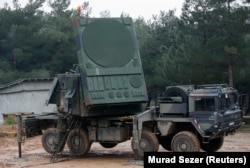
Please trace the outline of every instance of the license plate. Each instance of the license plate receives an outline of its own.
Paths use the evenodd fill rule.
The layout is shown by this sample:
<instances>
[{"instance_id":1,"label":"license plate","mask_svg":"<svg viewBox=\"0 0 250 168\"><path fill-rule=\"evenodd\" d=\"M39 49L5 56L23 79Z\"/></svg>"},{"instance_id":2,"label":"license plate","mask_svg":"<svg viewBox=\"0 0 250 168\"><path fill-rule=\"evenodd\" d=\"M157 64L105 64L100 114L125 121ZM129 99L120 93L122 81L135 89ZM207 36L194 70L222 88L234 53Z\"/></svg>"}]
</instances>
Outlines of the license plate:
<instances>
[{"instance_id":1,"label":"license plate","mask_svg":"<svg viewBox=\"0 0 250 168\"><path fill-rule=\"evenodd\" d=\"M234 125L234 122L230 122L229 125L230 126Z\"/></svg>"}]
</instances>

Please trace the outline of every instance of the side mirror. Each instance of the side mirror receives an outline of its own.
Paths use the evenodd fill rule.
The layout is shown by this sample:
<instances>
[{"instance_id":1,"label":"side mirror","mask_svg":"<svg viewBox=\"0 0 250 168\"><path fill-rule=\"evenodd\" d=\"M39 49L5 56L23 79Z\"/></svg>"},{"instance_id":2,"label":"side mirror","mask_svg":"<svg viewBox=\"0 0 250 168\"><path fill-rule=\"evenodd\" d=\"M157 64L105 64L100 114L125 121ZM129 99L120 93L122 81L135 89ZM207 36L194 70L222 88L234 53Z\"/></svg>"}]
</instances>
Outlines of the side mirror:
<instances>
[{"instance_id":1,"label":"side mirror","mask_svg":"<svg viewBox=\"0 0 250 168\"><path fill-rule=\"evenodd\" d=\"M247 113L249 112L247 111L249 108L249 95L247 94L240 94L239 99L239 105L242 110L244 115Z\"/></svg>"}]
</instances>

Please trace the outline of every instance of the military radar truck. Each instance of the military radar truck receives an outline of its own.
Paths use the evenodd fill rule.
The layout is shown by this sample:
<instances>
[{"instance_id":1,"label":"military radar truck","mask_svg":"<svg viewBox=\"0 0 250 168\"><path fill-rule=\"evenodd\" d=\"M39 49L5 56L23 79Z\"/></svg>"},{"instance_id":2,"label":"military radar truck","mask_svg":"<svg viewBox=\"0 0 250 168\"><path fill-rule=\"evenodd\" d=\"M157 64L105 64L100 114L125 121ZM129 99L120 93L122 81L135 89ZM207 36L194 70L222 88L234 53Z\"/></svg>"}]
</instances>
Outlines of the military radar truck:
<instances>
[{"instance_id":1,"label":"military radar truck","mask_svg":"<svg viewBox=\"0 0 250 168\"><path fill-rule=\"evenodd\" d=\"M192 86L168 86L159 98L156 106L148 107L144 109L143 106L148 100L146 87L139 50L132 19L128 17L114 18L93 18L83 17L76 13L73 20L73 25L75 34L78 62L69 73L55 75L46 104L57 104L58 108L58 117L56 126L45 130L42 137L42 145L47 152L53 154L51 158L56 158L57 154L61 152L66 144L71 152L76 155L84 155L88 153L92 143L97 142L105 148L113 148L119 143L129 140L131 140L131 146L137 157L143 157L143 153L148 151L157 152L160 144L167 150L179 152L184 151L200 151L200 149L207 151L216 151L222 146L224 136L234 132L242 123L242 113L238 105L238 100L239 96L236 90L225 85L213 85L201 86L197 90Z\"/></svg>"}]
</instances>

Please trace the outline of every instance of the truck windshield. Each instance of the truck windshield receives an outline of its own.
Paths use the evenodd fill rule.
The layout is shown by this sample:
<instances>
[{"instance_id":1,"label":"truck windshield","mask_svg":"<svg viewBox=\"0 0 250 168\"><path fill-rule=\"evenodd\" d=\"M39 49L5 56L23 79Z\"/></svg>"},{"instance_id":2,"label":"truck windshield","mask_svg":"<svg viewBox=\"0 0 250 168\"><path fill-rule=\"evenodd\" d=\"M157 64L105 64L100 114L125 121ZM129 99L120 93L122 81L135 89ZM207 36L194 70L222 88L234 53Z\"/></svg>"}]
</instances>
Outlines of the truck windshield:
<instances>
[{"instance_id":1,"label":"truck windshield","mask_svg":"<svg viewBox=\"0 0 250 168\"><path fill-rule=\"evenodd\" d=\"M215 111L215 101L213 97L207 97L203 98L196 98L195 101L195 110L198 111Z\"/></svg>"},{"instance_id":2,"label":"truck windshield","mask_svg":"<svg viewBox=\"0 0 250 168\"><path fill-rule=\"evenodd\" d=\"M230 110L234 109L237 105L237 95L235 94L223 94L222 96L221 94L220 101L220 110Z\"/></svg>"}]
</instances>

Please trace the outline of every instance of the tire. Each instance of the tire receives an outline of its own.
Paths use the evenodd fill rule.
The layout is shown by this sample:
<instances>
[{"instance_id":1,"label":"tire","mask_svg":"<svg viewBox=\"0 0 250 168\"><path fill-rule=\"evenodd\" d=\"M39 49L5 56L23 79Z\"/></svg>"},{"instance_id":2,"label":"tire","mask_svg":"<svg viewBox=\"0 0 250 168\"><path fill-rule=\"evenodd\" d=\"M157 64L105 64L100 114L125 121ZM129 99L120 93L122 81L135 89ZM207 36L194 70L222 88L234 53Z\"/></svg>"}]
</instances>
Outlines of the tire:
<instances>
[{"instance_id":1,"label":"tire","mask_svg":"<svg viewBox=\"0 0 250 168\"><path fill-rule=\"evenodd\" d=\"M207 152L214 152L219 150L223 145L224 139L223 137L219 137L219 138L214 139L209 142L210 143L204 144L202 142L201 146L201 149Z\"/></svg>"},{"instance_id":2,"label":"tire","mask_svg":"<svg viewBox=\"0 0 250 168\"><path fill-rule=\"evenodd\" d=\"M187 131L183 131L178 133L173 137L171 145L171 147L174 153L175 152L199 152L200 150L200 143L198 138L191 132Z\"/></svg>"},{"instance_id":3,"label":"tire","mask_svg":"<svg viewBox=\"0 0 250 168\"><path fill-rule=\"evenodd\" d=\"M59 134L57 129L55 128L50 128L46 130L45 130L44 134L42 136L42 145L46 152L51 153L49 154L53 154L58 149L56 149L58 142ZM60 152L64 149L63 148L58 151L59 152Z\"/></svg>"},{"instance_id":4,"label":"tire","mask_svg":"<svg viewBox=\"0 0 250 168\"><path fill-rule=\"evenodd\" d=\"M174 137L170 136L162 136L158 138L159 140L159 142L164 149L170 151L172 151L171 145L172 139Z\"/></svg>"},{"instance_id":5,"label":"tire","mask_svg":"<svg viewBox=\"0 0 250 168\"><path fill-rule=\"evenodd\" d=\"M110 143L100 142L100 145L105 148L112 148L116 146L117 146L118 143Z\"/></svg>"},{"instance_id":6,"label":"tire","mask_svg":"<svg viewBox=\"0 0 250 168\"><path fill-rule=\"evenodd\" d=\"M180 86L169 86L171 87L167 87L165 92L164 92L162 96L163 96L163 99L169 97L181 97L182 100L181 103L187 103L188 99L188 90Z\"/></svg>"},{"instance_id":7,"label":"tire","mask_svg":"<svg viewBox=\"0 0 250 168\"><path fill-rule=\"evenodd\" d=\"M139 141L139 147L138 151L135 151L133 146L134 142L133 144L134 139L132 139L132 145L131 143L133 151L136 153L139 158L143 158L144 156L144 152L157 152L159 149L159 142L155 134L152 132L148 130L144 130L142 133L141 138Z\"/></svg>"},{"instance_id":8,"label":"tire","mask_svg":"<svg viewBox=\"0 0 250 168\"><path fill-rule=\"evenodd\" d=\"M75 155L85 155L89 151L91 146L91 142L89 140L87 131L83 130L85 129L78 128L70 131L67 140L67 145L70 150L70 152L74 154Z\"/></svg>"}]
</instances>

